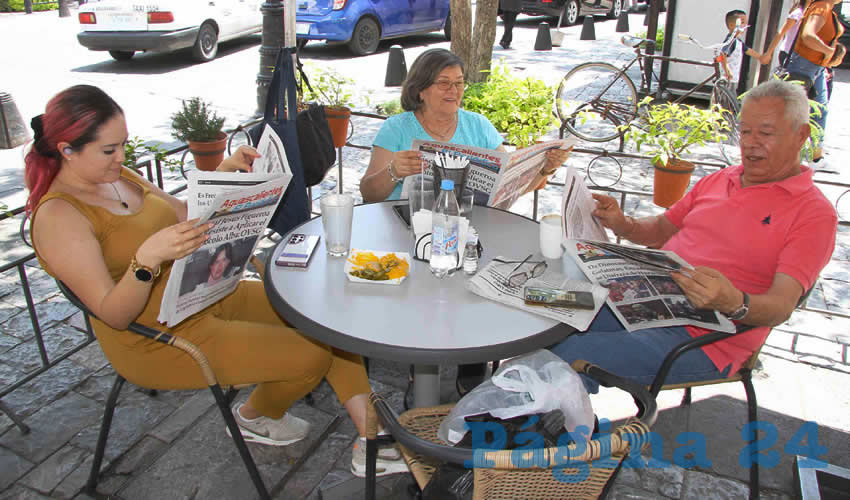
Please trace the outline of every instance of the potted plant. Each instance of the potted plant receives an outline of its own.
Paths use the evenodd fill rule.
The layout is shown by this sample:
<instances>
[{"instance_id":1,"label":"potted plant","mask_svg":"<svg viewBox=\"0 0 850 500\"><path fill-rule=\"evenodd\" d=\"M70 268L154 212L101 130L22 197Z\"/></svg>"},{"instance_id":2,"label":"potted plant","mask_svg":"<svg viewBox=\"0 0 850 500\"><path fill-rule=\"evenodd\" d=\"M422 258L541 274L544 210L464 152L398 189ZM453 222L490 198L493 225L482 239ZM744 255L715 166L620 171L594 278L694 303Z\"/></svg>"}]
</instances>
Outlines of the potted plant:
<instances>
[{"instance_id":1,"label":"potted plant","mask_svg":"<svg viewBox=\"0 0 850 500\"><path fill-rule=\"evenodd\" d=\"M198 97L194 97L186 101L182 101L182 109L172 115L173 137L188 144L194 158L196 167L200 170L215 170L223 159L226 145L226 135L222 130L225 119L218 116L205 101Z\"/></svg>"},{"instance_id":2,"label":"potted plant","mask_svg":"<svg viewBox=\"0 0 850 500\"><path fill-rule=\"evenodd\" d=\"M681 159L683 154L689 153L692 147L710 142L718 142L730 129L724 120L719 108L701 109L691 105L670 103L658 104L651 104L653 98L647 97L640 103L641 115L639 124L630 126L623 126L625 140L635 140L637 152L643 147L648 147L654 168L654 188L653 195L655 204L667 208L683 197L689 185L694 164Z\"/></svg>"},{"instance_id":3,"label":"potted plant","mask_svg":"<svg viewBox=\"0 0 850 500\"><path fill-rule=\"evenodd\" d=\"M492 123L499 132L504 134L506 141L520 149L533 144L540 138L554 125L556 120L552 112L554 91L541 80L530 77L524 78L513 76L507 66L503 62L493 67L487 81L470 84L464 94L464 109L482 114Z\"/></svg>"},{"instance_id":4,"label":"potted plant","mask_svg":"<svg viewBox=\"0 0 850 500\"><path fill-rule=\"evenodd\" d=\"M354 81L332 70L311 68L316 76L310 80L312 90L305 87L303 101L314 102L325 106L325 112L333 138L334 146L338 148L344 146L347 138L351 111L349 107L352 103L352 94L351 89Z\"/></svg>"}]
</instances>

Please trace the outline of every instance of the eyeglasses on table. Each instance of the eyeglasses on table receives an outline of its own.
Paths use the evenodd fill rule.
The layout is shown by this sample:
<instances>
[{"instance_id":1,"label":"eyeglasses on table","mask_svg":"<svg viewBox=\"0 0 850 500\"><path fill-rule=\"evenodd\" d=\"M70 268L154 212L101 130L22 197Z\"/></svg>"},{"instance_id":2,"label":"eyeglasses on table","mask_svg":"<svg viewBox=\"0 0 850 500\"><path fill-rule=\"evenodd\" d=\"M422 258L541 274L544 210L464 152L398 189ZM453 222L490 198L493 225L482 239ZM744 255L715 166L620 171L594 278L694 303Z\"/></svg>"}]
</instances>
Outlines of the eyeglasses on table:
<instances>
[{"instance_id":1,"label":"eyeglasses on table","mask_svg":"<svg viewBox=\"0 0 850 500\"><path fill-rule=\"evenodd\" d=\"M517 264L511 271L508 278L505 283L508 287L519 287L526 283L529 279L541 276L546 271L548 264L544 261L529 261L533 254L529 254L526 258L520 261L513 261L498 259L492 261L507 264ZM524 265L533 265L529 271L524 271L516 272Z\"/></svg>"}]
</instances>

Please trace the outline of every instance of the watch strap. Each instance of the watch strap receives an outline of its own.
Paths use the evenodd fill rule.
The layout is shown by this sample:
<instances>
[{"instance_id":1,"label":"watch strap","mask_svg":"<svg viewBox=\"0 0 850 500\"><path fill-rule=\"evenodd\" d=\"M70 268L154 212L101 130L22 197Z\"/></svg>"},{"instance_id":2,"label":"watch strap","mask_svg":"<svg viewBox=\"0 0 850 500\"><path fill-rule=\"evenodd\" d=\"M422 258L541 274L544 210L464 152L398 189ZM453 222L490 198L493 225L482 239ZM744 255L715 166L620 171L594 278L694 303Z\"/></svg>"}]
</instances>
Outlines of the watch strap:
<instances>
[{"instance_id":1,"label":"watch strap","mask_svg":"<svg viewBox=\"0 0 850 500\"><path fill-rule=\"evenodd\" d=\"M152 269L151 267L140 264L134 255L131 261L130 266L134 276L138 281L149 282L158 277L161 272L161 266L158 266L156 270Z\"/></svg>"}]
</instances>

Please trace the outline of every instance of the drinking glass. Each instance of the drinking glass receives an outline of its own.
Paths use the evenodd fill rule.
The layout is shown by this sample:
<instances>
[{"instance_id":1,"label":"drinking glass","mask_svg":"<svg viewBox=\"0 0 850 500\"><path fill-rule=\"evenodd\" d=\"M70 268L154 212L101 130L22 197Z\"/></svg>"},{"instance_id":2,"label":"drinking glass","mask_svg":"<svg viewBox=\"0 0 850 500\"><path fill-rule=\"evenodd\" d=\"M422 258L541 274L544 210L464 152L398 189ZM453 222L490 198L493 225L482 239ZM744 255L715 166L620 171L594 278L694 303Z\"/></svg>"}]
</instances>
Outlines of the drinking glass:
<instances>
[{"instance_id":1,"label":"drinking glass","mask_svg":"<svg viewBox=\"0 0 850 500\"><path fill-rule=\"evenodd\" d=\"M433 183L433 178L427 175L417 174L412 177L412 184L408 194L409 206L410 208L411 220L416 212L422 209L428 210L432 210L435 202L435 197Z\"/></svg>"},{"instance_id":2,"label":"drinking glass","mask_svg":"<svg viewBox=\"0 0 850 500\"><path fill-rule=\"evenodd\" d=\"M321 198L320 203L325 236L325 246L329 255L338 257L347 255L350 247L354 200L353 195L330 193Z\"/></svg>"},{"instance_id":3,"label":"drinking glass","mask_svg":"<svg viewBox=\"0 0 850 500\"><path fill-rule=\"evenodd\" d=\"M461 198L457 200L459 206L459 210L460 216L469 219L474 203L474 194L473 190L465 186L462 191Z\"/></svg>"},{"instance_id":4,"label":"drinking glass","mask_svg":"<svg viewBox=\"0 0 850 500\"><path fill-rule=\"evenodd\" d=\"M539 225L540 235L540 247L542 255L548 259L559 259L563 254L563 249L561 245L562 236L561 231L561 214L548 214L542 218Z\"/></svg>"}]
</instances>

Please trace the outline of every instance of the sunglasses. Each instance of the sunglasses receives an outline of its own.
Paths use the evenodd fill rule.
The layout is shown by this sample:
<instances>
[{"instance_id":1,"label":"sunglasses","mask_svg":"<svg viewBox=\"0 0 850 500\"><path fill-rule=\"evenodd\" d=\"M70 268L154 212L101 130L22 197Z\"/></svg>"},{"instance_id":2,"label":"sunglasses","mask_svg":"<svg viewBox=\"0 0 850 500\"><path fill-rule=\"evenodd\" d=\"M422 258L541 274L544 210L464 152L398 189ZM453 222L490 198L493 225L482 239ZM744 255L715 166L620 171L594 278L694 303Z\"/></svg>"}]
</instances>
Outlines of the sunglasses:
<instances>
[{"instance_id":1,"label":"sunglasses","mask_svg":"<svg viewBox=\"0 0 850 500\"><path fill-rule=\"evenodd\" d=\"M508 278L504 284L512 288L521 286L526 283L529 279L541 276L547 268L547 263L544 261L529 261L533 254L529 254L526 258L521 261L507 261L499 259L493 259L493 261L506 264L517 264L511 271ZM518 271L524 264L533 265L530 271Z\"/></svg>"}]
</instances>

